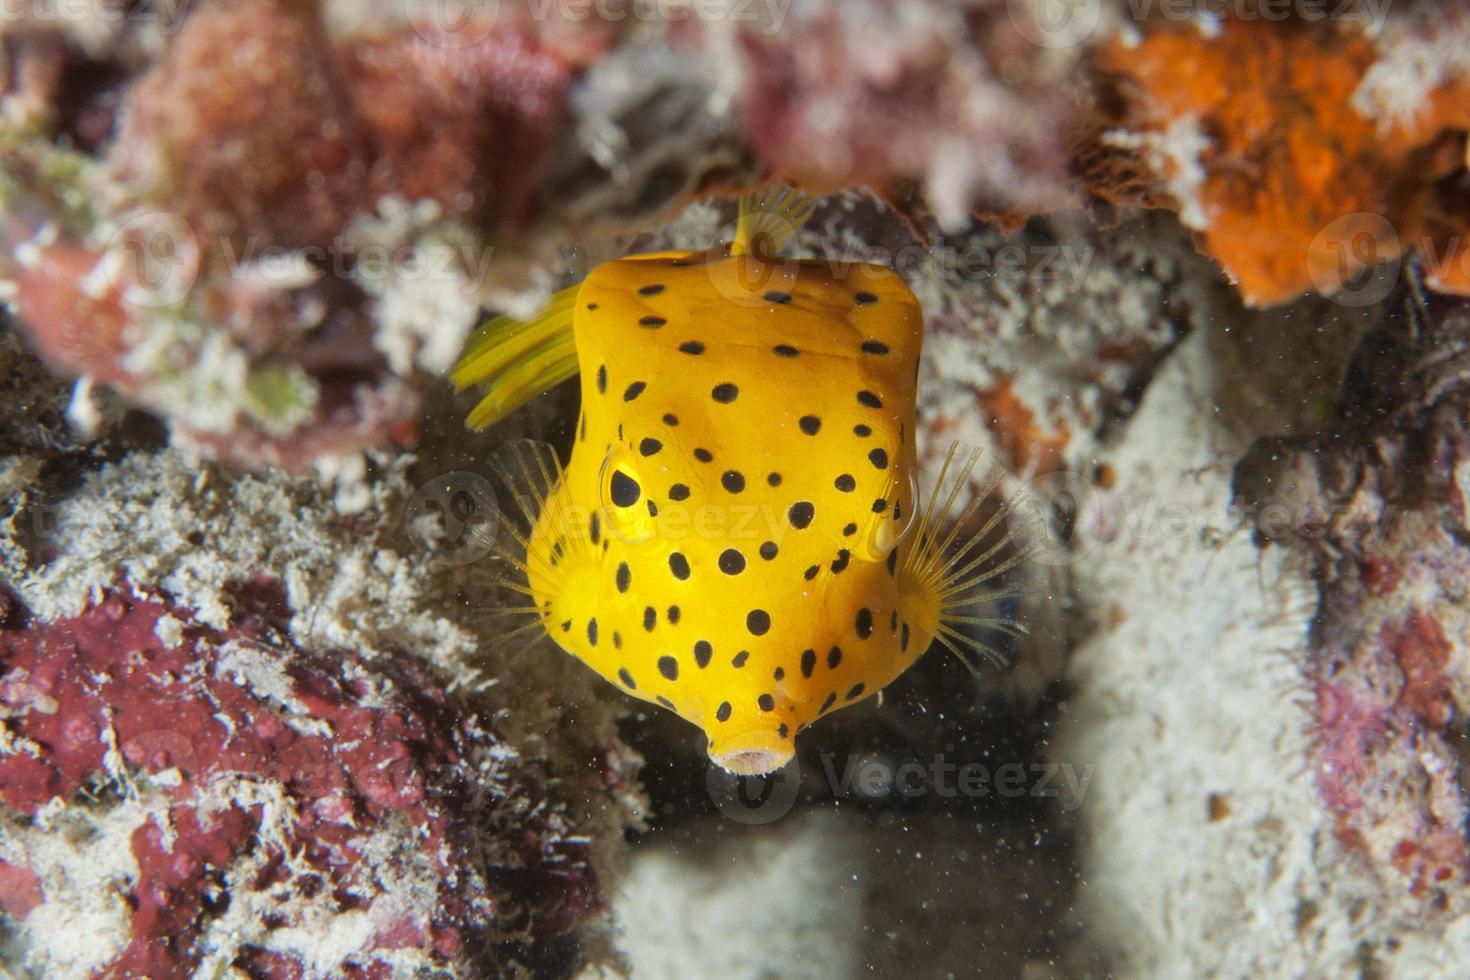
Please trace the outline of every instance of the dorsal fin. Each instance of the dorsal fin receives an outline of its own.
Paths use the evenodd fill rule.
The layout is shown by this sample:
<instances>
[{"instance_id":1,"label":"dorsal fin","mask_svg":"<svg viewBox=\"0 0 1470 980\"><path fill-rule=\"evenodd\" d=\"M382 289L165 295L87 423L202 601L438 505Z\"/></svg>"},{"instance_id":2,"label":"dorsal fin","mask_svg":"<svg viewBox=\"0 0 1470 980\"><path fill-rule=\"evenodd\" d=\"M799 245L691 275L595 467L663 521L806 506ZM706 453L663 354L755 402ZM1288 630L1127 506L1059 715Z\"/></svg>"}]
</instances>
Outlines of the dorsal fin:
<instances>
[{"instance_id":1,"label":"dorsal fin","mask_svg":"<svg viewBox=\"0 0 1470 980\"><path fill-rule=\"evenodd\" d=\"M815 207L814 200L800 190L784 185L748 192L741 197L736 235L729 249L733 255L752 255L764 259L773 258L796 234L811 216Z\"/></svg>"}]
</instances>

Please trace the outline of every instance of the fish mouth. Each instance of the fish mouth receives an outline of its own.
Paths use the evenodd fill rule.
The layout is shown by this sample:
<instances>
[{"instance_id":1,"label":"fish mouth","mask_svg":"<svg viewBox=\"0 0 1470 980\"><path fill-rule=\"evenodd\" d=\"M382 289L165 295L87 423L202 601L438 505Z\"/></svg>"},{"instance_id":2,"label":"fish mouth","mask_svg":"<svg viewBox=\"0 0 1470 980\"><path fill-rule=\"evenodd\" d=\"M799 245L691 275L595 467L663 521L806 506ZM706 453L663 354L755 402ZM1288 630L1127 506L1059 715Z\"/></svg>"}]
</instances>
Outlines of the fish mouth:
<instances>
[{"instance_id":1,"label":"fish mouth","mask_svg":"<svg viewBox=\"0 0 1470 980\"><path fill-rule=\"evenodd\" d=\"M791 740L781 738L774 732L756 730L727 737L715 742L711 741L708 754L712 762L733 774L745 776L770 774L782 768L794 758L794 749Z\"/></svg>"}]
</instances>

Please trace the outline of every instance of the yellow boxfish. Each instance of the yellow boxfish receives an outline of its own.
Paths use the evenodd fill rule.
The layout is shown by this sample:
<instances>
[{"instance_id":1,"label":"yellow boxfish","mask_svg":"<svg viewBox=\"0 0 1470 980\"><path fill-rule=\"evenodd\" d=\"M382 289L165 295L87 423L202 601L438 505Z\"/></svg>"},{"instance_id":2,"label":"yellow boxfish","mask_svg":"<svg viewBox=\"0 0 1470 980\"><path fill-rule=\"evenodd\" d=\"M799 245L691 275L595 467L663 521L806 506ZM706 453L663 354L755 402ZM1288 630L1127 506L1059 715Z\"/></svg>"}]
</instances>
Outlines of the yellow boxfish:
<instances>
[{"instance_id":1,"label":"yellow boxfish","mask_svg":"<svg viewBox=\"0 0 1470 980\"><path fill-rule=\"evenodd\" d=\"M987 649L965 631L970 625L1020 631L1008 618L961 615L960 607L1016 593L1003 589L977 595L974 587L1021 561L1005 535L1005 507L995 509L971 540L989 545L951 547L996 484L991 479L947 533L941 526L970 476L976 457L961 462L942 501L943 474L922 509L916 500L915 412L923 323L921 306L900 275L879 265L781 259L777 253L812 213L809 198L783 189L744 197L734 240L706 251L638 254L600 265L530 322L495 319L477 331L452 377L457 386L484 385L487 393L468 419L481 428L558 382L580 371L581 408L569 461L563 470L550 452L520 458L512 486L526 525L513 529L519 578L505 583L530 598L524 609L557 644L629 694L667 708L704 729L712 761L740 775L772 772L793 758L795 735L820 717L883 690L938 638L951 648Z\"/></svg>"}]
</instances>

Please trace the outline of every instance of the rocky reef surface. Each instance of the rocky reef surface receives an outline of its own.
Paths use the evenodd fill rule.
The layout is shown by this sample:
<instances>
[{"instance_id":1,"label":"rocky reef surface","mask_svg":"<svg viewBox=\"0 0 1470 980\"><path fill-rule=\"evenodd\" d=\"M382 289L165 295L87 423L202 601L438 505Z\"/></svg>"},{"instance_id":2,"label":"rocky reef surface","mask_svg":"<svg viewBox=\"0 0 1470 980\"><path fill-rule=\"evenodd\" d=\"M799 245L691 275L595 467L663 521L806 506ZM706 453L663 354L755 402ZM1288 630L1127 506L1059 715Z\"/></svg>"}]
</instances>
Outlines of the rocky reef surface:
<instances>
[{"instance_id":1,"label":"rocky reef surface","mask_svg":"<svg viewBox=\"0 0 1470 980\"><path fill-rule=\"evenodd\" d=\"M0 13L0 512L0 967L21 976L682 976L707 963L729 976L1463 976L1470 959L1466 669L1470 650L1470 171L1470 13L1453 4L809 0L745 3L200 0L190 3L35 0ZM1039 530L1023 596L1006 606L1030 626L979 679L937 650L890 689L812 730L795 766L757 791L707 767L691 729L620 696L545 642L514 633L486 540L496 501L489 461L514 438L566 442L577 407L564 387L482 434L461 428L471 402L443 377L487 313L529 314L600 261L652 247L703 248L731 230L738 190L772 179L822 195L795 248L803 257L888 263L906 276L927 313L919 411L926 486L954 441L984 449Z\"/></svg>"}]
</instances>

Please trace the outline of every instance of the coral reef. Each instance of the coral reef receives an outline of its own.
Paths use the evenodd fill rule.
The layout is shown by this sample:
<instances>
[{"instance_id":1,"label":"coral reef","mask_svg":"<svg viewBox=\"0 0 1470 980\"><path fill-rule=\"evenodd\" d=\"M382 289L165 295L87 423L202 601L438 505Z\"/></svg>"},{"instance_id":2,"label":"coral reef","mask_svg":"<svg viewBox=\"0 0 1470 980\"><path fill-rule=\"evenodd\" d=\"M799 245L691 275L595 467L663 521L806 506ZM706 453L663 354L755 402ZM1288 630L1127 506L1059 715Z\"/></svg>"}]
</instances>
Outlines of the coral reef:
<instances>
[{"instance_id":1,"label":"coral reef","mask_svg":"<svg viewBox=\"0 0 1470 980\"><path fill-rule=\"evenodd\" d=\"M1275 305L1310 290L1353 297L1371 293L1370 268L1415 248L1430 258L1438 288L1463 290L1464 193L1467 76L1463 52L1467 26L1463 12L1397 17L1375 38L1359 18L1288 19L1229 17L1204 30L1192 22L1142 26L1142 38L1122 32L1099 50L1095 62L1104 124L1086 161L1095 191L1104 198L1170 207L1198 236L1202 249L1219 261L1250 305Z\"/></svg>"},{"instance_id":2,"label":"coral reef","mask_svg":"<svg viewBox=\"0 0 1470 980\"><path fill-rule=\"evenodd\" d=\"M120 589L73 618L37 623L12 606L2 640L6 753L0 759L0 794L11 811L3 848L8 875L27 886L13 908L32 965L150 975L242 968L269 976L422 969L462 960L503 971L513 960L499 945L557 935L576 923L597 901L585 848L500 740L429 677L423 663L408 655L366 670L361 656L336 650L302 657L261 616L221 632L202 627L177 607ZM61 858L69 837L79 856L102 846L120 849L111 879L87 888ZM105 922L79 948L64 923L78 919ZM278 583L249 582L262 606L284 606ZM93 801L58 808L85 789ZM107 829L88 841L87 824Z\"/></svg>"},{"instance_id":3,"label":"coral reef","mask_svg":"<svg viewBox=\"0 0 1470 980\"><path fill-rule=\"evenodd\" d=\"M12 394L0 431L0 959L20 974L481 975L675 975L715 958L733 974L1263 975L1459 976L1470 957L1465 749L1470 307L1467 153L1470 17L1455 5L1299 4L1051 4L1038 0L600 4L204 0L181 4L20 5L0 22L0 360ZM956 660L931 654L885 696L812 733L791 815L761 830L720 808L690 739L536 644L518 645L473 519L495 514L489 460L508 439L567 439L574 393L559 389L488 432L468 434L442 376L486 310L530 316L550 293L629 249L702 247L733 229L735 190L771 178L827 194L793 250L802 257L889 263L908 279L928 315L918 419L927 488L950 442L983 448L1046 531L1023 596L1003 601L1033 626L1012 669L971 678ZM1096 766L1085 800L904 798L832 791L841 759L896 765L940 752L990 764Z\"/></svg>"},{"instance_id":4,"label":"coral reef","mask_svg":"<svg viewBox=\"0 0 1470 980\"><path fill-rule=\"evenodd\" d=\"M1373 867L1408 914L1442 922L1466 915L1465 877L1470 870L1463 740L1456 723L1465 712L1466 590L1470 582L1470 555L1466 549L1466 476L1470 471L1466 350L1470 348L1470 308L1463 302L1436 298L1395 318L1365 337L1356 353L1339 412L1320 434L1294 440L1265 440L1241 463L1240 492L1254 507L1312 516L1314 533L1267 538L1310 556L1323 593L1307 666L1313 689L1314 779L1343 845Z\"/></svg>"},{"instance_id":5,"label":"coral reef","mask_svg":"<svg viewBox=\"0 0 1470 980\"><path fill-rule=\"evenodd\" d=\"M1039 51L1025 37L1003 3L983 3L962 7L938 2L797 5L780 32L744 30L739 37L745 83L741 98L744 131L752 148L778 175L822 192L857 184L895 192L903 182L921 181L930 207L948 230L962 229L972 208L1013 216L1047 212L1076 203L1079 196L1068 169L1069 144L1079 126L1077 47Z\"/></svg>"},{"instance_id":6,"label":"coral reef","mask_svg":"<svg viewBox=\"0 0 1470 980\"><path fill-rule=\"evenodd\" d=\"M240 476L192 464L178 453L135 451L80 476L55 453L33 456L24 477L7 485L0 562L10 590L4 636L0 771L6 827L5 877L20 898L7 905L10 954L51 975L75 975L108 963L157 974L178 965L242 965L272 975L334 975L342 969L409 971L414 965L477 976L579 955L567 932L602 907L601 887L621 850L620 830L639 813L635 759L615 735L612 714L584 678L557 676L494 644L486 584L475 567L457 564L432 512L415 504L402 462L373 477L360 515L344 519L330 492L308 478ZM98 941L66 969L69 922L96 920Z\"/></svg>"},{"instance_id":7,"label":"coral reef","mask_svg":"<svg viewBox=\"0 0 1470 980\"><path fill-rule=\"evenodd\" d=\"M454 45L409 23L374 37L331 39L309 4L254 0L241 4L207 3L187 15L158 56L119 96L113 135L100 156L77 154L45 140L14 140L5 146L4 202L17 314L55 370L104 383L170 420L177 442L239 464L354 470L363 449L411 445L417 439L415 370L443 371L494 288L485 274L490 230L524 225L564 107L570 61L539 43L531 20L500 19L473 45ZM48 105L45 63L30 42L13 99L30 106L34 126L66 122Z\"/></svg>"}]
</instances>

